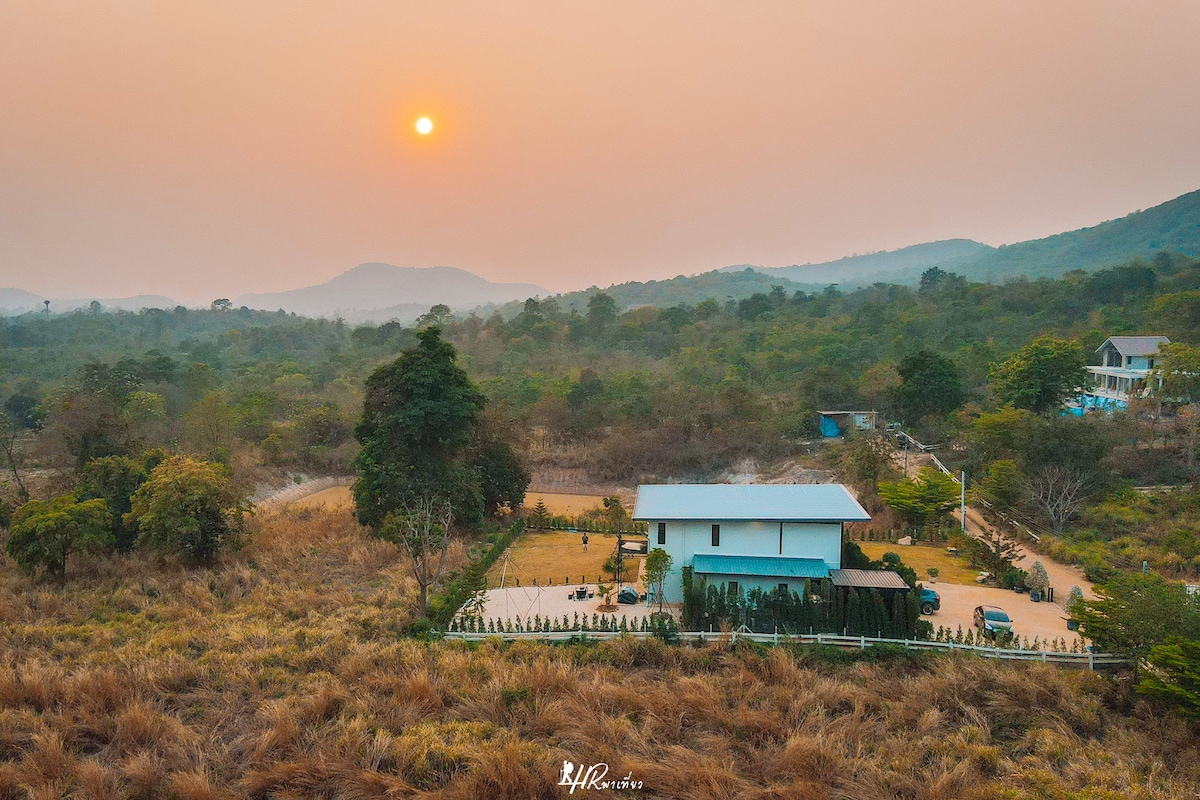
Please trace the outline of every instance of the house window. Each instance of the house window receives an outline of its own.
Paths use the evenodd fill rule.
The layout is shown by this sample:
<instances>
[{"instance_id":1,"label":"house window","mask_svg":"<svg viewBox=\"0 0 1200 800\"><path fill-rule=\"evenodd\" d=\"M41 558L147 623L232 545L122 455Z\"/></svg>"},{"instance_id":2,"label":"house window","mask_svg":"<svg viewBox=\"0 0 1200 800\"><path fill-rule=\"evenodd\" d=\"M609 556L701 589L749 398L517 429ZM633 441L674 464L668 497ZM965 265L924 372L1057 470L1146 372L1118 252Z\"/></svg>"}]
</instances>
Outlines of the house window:
<instances>
[{"instance_id":1,"label":"house window","mask_svg":"<svg viewBox=\"0 0 1200 800\"><path fill-rule=\"evenodd\" d=\"M780 583L778 586L778 590L780 594L784 595L788 594L789 588L787 583Z\"/></svg>"},{"instance_id":2,"label":"house window","mask_svg":"<svg viewBox=\"0 0 1200 800\"><path fill-rule=\"evenodd\" d=\"M734 581L729 581L727 585L727 594L733 594L738 592L739 587L738 582Z\"/></svg>"},{"instance_id":3,"label":"house window","mask_svg":"<svg viewBox=\"0 0 1200 800\"><path fill-rule=\"evenodd\" d=\"M657 543L661 545L666 543L666 523L660 521L657 526Z\"/></svg>"},{"instance_id":4,"label":"house window","mask_svg":"<svg viewBox=\"0 0 1200 800\"><path fill-rule=\"evenodd\" d=\"M720 526L714 523L711 527L711 541L713 547L718 547L720 543Z\"/></svg>"}]
</instances>

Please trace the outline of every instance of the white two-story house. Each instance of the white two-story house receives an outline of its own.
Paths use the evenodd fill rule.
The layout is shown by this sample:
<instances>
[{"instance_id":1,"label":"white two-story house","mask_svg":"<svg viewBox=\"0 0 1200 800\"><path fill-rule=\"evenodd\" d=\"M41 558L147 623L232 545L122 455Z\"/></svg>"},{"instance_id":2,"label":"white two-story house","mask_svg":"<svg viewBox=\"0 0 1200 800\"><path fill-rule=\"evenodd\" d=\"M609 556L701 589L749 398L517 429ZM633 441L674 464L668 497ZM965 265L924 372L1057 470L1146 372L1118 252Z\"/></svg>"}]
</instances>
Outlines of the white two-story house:
<instances>
[{"instance_id":1,"label":"white two-story house","mask_svg":"<svg viewBox=\"0 0 1200 800\"><path fill-rule=\"evenodd\" d=\"M696 577L748 591L752 588L798 590L805 579L837 578L840 569L843 532L845 523L870 520L870 516L845 486L838 484L801 485L755 484L709 484L701 485L640 485L633 518L648 525L649 548L662 548L673 558L673 569L664 585L665 600L672 603L682 602L682 568L691 567Z\"/></svg>"},{"instance_id":2,"label":"white two-story house","mask_svg":"<svg viewBox=\"0 0 1200 800\"><path fill-rule=\"evenodd\" d=\"M1151 377L1158 364L1160 346L1171 343L1166 336L1153 335L1149 336L1112 336L1105 340L1097 350L1101 357L1101 365L1087 367L1093 381L1092 385L1084 388L1081 400L1082 410L1099 409L1106 410L1123 409L1127 407L1130 400L1139 398L1149 393L1152 381Z\"/></svg>"}]
</instances>

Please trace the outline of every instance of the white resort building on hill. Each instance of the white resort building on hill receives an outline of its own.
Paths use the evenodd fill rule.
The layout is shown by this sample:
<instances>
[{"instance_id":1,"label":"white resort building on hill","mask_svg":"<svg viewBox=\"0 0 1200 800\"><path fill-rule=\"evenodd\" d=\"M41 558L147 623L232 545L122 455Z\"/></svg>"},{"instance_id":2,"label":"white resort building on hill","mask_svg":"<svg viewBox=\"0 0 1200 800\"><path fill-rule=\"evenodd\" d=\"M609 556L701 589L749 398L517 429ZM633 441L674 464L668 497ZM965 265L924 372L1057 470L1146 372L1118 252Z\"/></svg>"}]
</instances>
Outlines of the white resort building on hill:
<instances>
[{"instance_id":1,"label":"white resort building on hill","mask_svg":"<svg viewBox=\"0 0 1200 800\"><path fill-rule=\"evenodd\" d=\"M1162 382L1160 378L1156 382L1151 377L1158 365L1160 346L1171 343L1167 336L1150 335L1146 336L1111 336L1103 342L1096 352L1101 354L1101 365L1087 367L1093 381L1092 385L1085 388L1080 399L1080 413L1088 410L1097 409L1109 411L1126 409L1130 401L1146 396Z\"/></svg>"}]
</instances>

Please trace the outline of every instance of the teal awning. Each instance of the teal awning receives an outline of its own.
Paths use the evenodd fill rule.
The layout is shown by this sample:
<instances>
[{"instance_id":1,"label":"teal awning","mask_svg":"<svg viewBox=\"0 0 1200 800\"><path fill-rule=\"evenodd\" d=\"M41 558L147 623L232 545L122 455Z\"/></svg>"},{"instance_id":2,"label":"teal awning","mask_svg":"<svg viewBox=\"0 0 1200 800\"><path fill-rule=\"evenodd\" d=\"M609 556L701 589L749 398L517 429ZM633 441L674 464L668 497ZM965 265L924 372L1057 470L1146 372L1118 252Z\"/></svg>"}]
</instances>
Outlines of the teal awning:
<instances>
[{"instance_id":1,"label":"teal awning","mask_svg":"<svg viewBox=\"0 0 1200 800\"><path fill-rule=\"evenodd\" d=\"M823 579L829 577L829 570L823 559L774 556L733 556L705 554L695 554L691 565L695 574L737 575L771 577Z\"/></svg>"}]
</instances>

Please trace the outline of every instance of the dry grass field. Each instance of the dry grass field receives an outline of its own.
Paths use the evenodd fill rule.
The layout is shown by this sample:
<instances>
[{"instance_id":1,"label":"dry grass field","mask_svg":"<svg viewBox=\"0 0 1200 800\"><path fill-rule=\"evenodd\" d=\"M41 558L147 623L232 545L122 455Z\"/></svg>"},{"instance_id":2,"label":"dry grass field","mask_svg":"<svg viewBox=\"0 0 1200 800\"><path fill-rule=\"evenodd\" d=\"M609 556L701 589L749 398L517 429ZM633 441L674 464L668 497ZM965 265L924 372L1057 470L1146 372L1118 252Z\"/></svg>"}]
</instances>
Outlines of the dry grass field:
<instances>
[{"instance_id":1,"label":"dry grass field","mask_svg":"<svg viewBox=\"0 0 1200 800\"><path fill-rule=\"evenodd\" d=\"M906 546L880 542L857 542L863 552L872 559L879 560L885 552L894 552L901 556L904 564L914 569L920 579L928 584L928 567L935 567L939 570L938 583L953 583L969 585L976 585L977 569L971 566L965 556L948 553L943 545L929 545L917 544Z\"/></svg>"},{"instance_id":2,"label":"dry grass field","mask_svg":"<svg viewBox=\"0 0 1200 800\"><path fill-rule=\"evenodd\" d=\"M604 562L615 552L617 538L615 534L590 532L588 552L582 550L582 534L562 531L524 531L509 551L511 561L507 566L510 585L514 573L526 586L536 579L541 586L552 580L555 585L565 583L596 583L601 575ZM501 556L487 573L488 587L497 587L506 565L505 557Z\"/></svg>"},{"instance_id":3,"label":"dry grass field","mask_svg":"<svg viewBox=\"0 0 1200 800\"><path fill-rule=\"evenodd\" d=\"M1200 757L1195 736L1181 720L1150 712L1111 679L1039 666L1005 666L967 657L851 659L817 652L712 643L696 648L629 640L590 645L428 643L402 638L415 591L394 548L371 539L345 515L317 509L290 509L256 519L250 543L212 569L191 570L133 558L74 572L64 588L19 577L10 563L0 567L0 798L444 798L567 797L557 782L565 759L577 764L608 763L611 777L630 774L646 788L623 796L681 798L1061 798L1182 798L1200 793Z\"/></svg>"}]
</instances>

